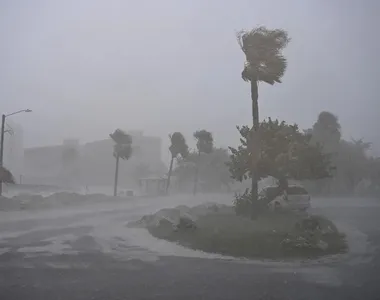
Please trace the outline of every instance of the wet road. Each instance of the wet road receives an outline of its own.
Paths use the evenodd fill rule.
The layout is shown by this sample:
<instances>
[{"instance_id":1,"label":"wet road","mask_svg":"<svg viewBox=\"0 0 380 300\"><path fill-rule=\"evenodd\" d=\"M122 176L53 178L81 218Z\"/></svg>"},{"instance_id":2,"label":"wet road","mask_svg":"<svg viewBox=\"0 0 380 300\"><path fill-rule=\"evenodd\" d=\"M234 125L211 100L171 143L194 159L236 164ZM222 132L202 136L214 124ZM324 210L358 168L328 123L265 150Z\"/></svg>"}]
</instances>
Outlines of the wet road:
<instances>
[{"instance_id":1,"label":"wet road","mask_svg":"<svg viewBox=\"0 0 380 300\"><path fill-rule=\"evenodd\" d=\"M331 217L347 233L352 251L347 255L310 262L271 262L236 260L189 250L151 237L145 230L125 228L125 224L160 208L204 201L190 197L142 199L57 210L38 212L0 212L0 299L103 299L302 299L380 299L380 247L380 201L357 199L315 199L313 211ZM230 202L228 198L208 196L207 201Z\"/></svg>"}]
</instances>

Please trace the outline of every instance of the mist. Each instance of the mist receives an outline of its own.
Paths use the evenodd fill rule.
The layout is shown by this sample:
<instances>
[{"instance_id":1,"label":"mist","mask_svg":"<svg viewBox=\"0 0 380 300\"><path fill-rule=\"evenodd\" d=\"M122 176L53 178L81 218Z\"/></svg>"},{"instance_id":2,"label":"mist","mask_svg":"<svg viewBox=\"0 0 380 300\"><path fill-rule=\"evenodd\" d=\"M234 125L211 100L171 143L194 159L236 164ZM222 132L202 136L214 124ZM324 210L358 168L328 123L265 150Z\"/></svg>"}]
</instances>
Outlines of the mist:
<instances>
[{"instance_id":1,"label":"mist","mask_svg":"<svg viewBox=\"0 0 380 300\"><path fill-rule=\"evenodd\" d=\"M338 1L295 1L285 4L280 1L210 1L206 3L198 0L189 3L167 0L158 2L150 1L69 1L3 1L1 5L0 32L1 40L0 103L5 113L29 107L34 113L13 119L24 127L24 143L26 147L59 144L66 138L78 138L82 143L105 138L115 128L143 130L146 134L163 138L163 161L168 161L169 132L180 131L188 138L190 146L195 147L191 136L194 131L204 128L213 132L217 146L235 145L238 141L235 126L251 123L249 85L240 79L244 58L236 41L235 31L263 24L269 27L280 27L288 31L292 39L285 53L290 64L282 84L275 86L260 85L260 119L271 117L297 122L303 129L311 127L320 111L326 110L338 115L345 137L363 138L374 143L371 151L379 153L379 139L376 129L380 126L376 113L380 107L376 98L378 93L379 63L377 59L377 42L373 38L378 22L375 17L380 5L372 0L361 4Z\"/></svg>"},{"instance_id":2,"label":"mist","mask_svg":"<svg viewBox=\"0 0 380 300\"><path fill-rule=\"evenodd\" d=\"M151 0L65 0L2 0L0 4L0 103L2 119L0 166L0 265L6 275L0 278L0 299L41 299L42 294L51 299L178 299L184 297L188 299L373 299L379 294L380 230L380 152L379 117L380 71L378 34L380 5L377 1L275 0L211 0L207 1Z\"/></svg>"}]
</instances>

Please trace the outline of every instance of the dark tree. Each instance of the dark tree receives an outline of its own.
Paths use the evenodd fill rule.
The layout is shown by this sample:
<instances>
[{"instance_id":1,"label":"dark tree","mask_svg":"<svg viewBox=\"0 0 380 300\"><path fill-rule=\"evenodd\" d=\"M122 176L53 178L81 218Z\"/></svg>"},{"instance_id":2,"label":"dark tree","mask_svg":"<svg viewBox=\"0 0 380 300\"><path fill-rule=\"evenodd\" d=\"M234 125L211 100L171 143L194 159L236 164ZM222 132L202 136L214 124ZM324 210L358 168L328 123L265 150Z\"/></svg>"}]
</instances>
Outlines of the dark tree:
<instances>
[{"instance_id":1,"label":"dark tree","mask_svg":"<svg viewBox=\"0 0 380 300\"><path fill-rule=\"evenodd\" d=\"M182 158L186 158L188 154L188 146L184 137L181 132L174 132L173 134L169 135L170 141L171 143L169 149L171 154L171 158L169 170L168 175L166 190L166 193L168 193L173 167L173 162L176 157L180 154Z\"/></svg>"},{"instance_id":2,"label":"dark tree","mask_svg":"<svg viewBox=\"0 0 380 300\"><path fill-rule=\"evenodd\" d=\"M259 127L260 135L261 152L257 164L257 180L268 176L272 176L278 179L280 193L287 189L288 185L288 179L295 179L299 180L324 178L331 176L331 171L333 168L330 164L330 156L322 152L321 146L310 143L311 135L300 131L296 124L290 125L283 121L267 119L269 120L261 122ZM250 129L248 126L238 127L241 137L241 144L236 148L230 147L231 155L231 162L228 163L232 177L239 181L252 177L251 167L251 154L248 148ZM258 210L258 206L252 203L252 207Z\"/></svg>"},{"instance_id":3,"label":"dark tree","mask_svg":"<svg viewBox=\"0 0 380 300\"><path fill-rule=\"evenodd\" d=\"M335 153L338 151L339 143L341 139L341 126L338 120L338 117L330 112L324 111L320 113L316 122L313 126L312 133L312 142L318 143L323 147L323 151L327 153Z\"/></svg>"},{"instance_id":4,"label":"dark tree","mask_svg":"<svg viewBox=\"0 0 380 300\"><path fill-rule=\"evenodd\" d=\"M115 142L113 154L116 159L115 177L114 186L114 196L117 196L118 172L119 166L119 160L120 158L126 160L127 160L131 157L132 153L132 137L123 131L119 129L115 129L114 133L110 134L111 139Z\"/></svg>"},{"instance_id":5,"label":"dark tree","mask_svg":"<svg viewBox=\"0 0 380 300\"><path fill-rule=\"evenodd\" d=\"M196 166L194 180L194 186L193 193L195 196L197 191L198 175L199 171L200 157L201 153L210 154L213 150L213 145L214 141L213 138L212 133L205 130L199 130L201 131L196 131L193 135L197 142L196 145L198 153L198 160Z\"/></svg>"}]
</instances>

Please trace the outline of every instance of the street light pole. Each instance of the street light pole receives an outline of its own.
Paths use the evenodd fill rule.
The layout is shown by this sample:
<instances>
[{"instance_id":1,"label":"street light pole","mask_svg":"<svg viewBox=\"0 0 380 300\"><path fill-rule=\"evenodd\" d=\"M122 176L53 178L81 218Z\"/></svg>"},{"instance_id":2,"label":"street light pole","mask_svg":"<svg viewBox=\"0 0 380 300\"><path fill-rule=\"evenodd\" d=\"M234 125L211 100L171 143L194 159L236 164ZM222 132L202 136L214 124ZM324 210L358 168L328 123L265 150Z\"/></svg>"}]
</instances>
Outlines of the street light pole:
<instances>
[{"instance_id":1,"label":"street light pole","mask_svg":"<svg viewBox=\"0 0 380 300\"><path fill-rule=\"evenodd\" d=\"M0 149L0 167L3 167L3 161L4 145L4 141L5 127L5 123L6 115L4 114L2 114L1 129L1 139L0 144L1 142ZM0 196L2 196L2 181L0 177Z\"/></svg>"},{"instance_id":2,"label":"street light pole","mask_svg":"<svg viewBox=\"0 0 380 300\"><path fill-rule=\"evenodd\" d=\"M3 162L4 144L5 127L5 123L6 117L20 113L25 112L32 112L32 110L28 109L23 110L17 111L7 115L3 114L2 113L1 127L1 131L0 150L0 167L3 167ZM0 196L2 196L2 178L0 178Z\"/></svg>"}]
</instances>

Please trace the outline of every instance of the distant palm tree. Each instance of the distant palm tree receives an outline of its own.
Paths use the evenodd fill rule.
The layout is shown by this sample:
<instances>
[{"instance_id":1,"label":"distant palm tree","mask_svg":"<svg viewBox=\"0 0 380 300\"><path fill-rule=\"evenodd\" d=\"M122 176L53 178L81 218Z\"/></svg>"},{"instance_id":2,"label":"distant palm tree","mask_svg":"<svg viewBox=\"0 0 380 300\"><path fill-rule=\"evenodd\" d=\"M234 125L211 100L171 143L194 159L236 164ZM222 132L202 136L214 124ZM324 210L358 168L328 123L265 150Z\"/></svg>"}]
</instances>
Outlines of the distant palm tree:
<instances>
[{"instance_id":1,"label":"distant palm tree","mask_svg":"<svg viewBox=\"0 0 380 300\"><path fill-rule=\"evenodd\" d=\"M286 46L290 40L286 31L280 29L270 30L265 27L258 27L248 31L244 30L237 33L238 42L245 55L246 59L242 75L244 81L250 82L251 88L252 110L253 126L251 132L250 150L251 154L252 197L252 201L257 201L258 183L258 178L256 170L256 166L260 153L260 139L258 135L259 123L258 96L258 84L260 81L272 85L275 83L281 83L281 79L286 70L287 64L286 58L282 55L282 51Z\"/></svg>"},{"instance_id":2,"label":"distant palm tree","mask_svg":"<svg viewBox=\"0 0 380 300\"><path fill-rule=\"evenodd\" d=\"M14 178L12 174L9 170L4 167L1 166L0 169L0 184L3 183L8 183L15 184L15 182Z\"/></svg>"},{"instance_id":3,"label":"distant palm tree","mask_svg":"<svg viewBox=\"0 0 380 300\"><path fill-rule=\"evenodd\" d=\"M119 165L119 160L120 158L126 160L127 160L131 157L132 153L132 137L120 129L115 129L114 133L110 134L111 139L115 142L113 155L116 159L115 177L114 186L114 196L117 196L118 173Z\"/></svg>"},{"instance_id":4,"label":"distant palm tree","mask_svg":"<svg viewBox=\"0 0 380 300\"><path fill-rule=\"evenodd\" d=\"M341 139L341 126L339 122L338 117L332 113L327 111L322 111L318 116L317 122L313 125L312 133L313 137L313 142L318 142L324 147L324 151L328 153L337 151L337 148Z\"/></svg>"},{"instance_id":5,"label":"distant palm tree","mask_svg":"<svg viewBox=\"0 0 380 300\"><path fill-rule=\"evenodd\" d=\"M168 193L173 166L173 162L175 158L180 154L182 158L186 158L188 154L188 146L184 137L181 132L174 132L173 134L169 135L169 136L171 143L169 149L171 153L171 159L166 188L166 193Z\"/></svg>"},{"instance_id":6,"label":"distant palm tree","mask_svg":"<svg viewBox=\"0 0 380 300\"><path fill-rule=\"evenodd\" d=\"M205 130L199 130L201 131L196 131L193 135L197 142L196 145L198 152L198 161L196 165L194 181L194 187L193 194L196 195L197 189L198 177L199 169L200 157L201 153L205 153L207 154L212 152L213 150L213 138L212 133Z\"/></svg>"}]
</instances>

